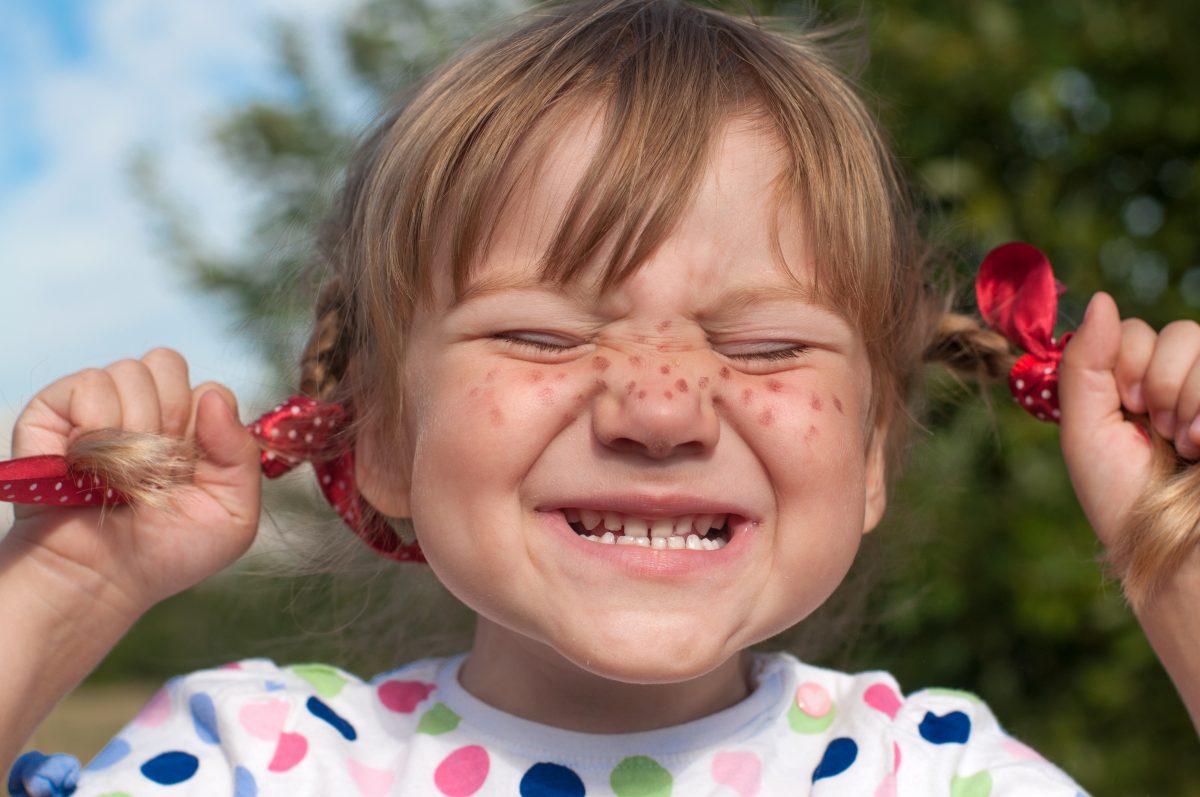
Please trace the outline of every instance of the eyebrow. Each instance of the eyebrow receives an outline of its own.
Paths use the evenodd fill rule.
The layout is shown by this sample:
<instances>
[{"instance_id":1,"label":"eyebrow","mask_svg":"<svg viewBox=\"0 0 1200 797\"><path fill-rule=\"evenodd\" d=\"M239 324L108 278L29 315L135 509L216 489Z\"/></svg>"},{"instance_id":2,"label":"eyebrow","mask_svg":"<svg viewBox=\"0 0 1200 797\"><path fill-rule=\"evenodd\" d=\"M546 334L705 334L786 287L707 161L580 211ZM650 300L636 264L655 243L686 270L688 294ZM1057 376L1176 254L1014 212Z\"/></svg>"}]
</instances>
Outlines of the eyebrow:
<instances>
[{"instance_id":1,"label":"eyebrow","mask_svg":"<svg viewBox=\"0 0 1200 797\"><path fill-rule=\"evenodd\" d=\"M774 302L796 302L813 303L817 300L815 292L810 286L797 283L790 285L776 285L743 287L734 289L721 296L719 305L703 313L701 317L708 318L718 315L726 315L746 310L757 305Z\"/></svg>"},{"instance_id":2,"label":"eyebrow","mask_svg":"<svg viewBox=\"0 0 1200 797\"><path fill-rule=\"evenodd\" d=\"M486 278L474 281L465 288L452 305L456 307L488 296L511 291L534 291L559 295L565 294L581 301L589 296L589 291L575 282L560 285L535 277L525 275Z\"/></svg>"}]
</instances>

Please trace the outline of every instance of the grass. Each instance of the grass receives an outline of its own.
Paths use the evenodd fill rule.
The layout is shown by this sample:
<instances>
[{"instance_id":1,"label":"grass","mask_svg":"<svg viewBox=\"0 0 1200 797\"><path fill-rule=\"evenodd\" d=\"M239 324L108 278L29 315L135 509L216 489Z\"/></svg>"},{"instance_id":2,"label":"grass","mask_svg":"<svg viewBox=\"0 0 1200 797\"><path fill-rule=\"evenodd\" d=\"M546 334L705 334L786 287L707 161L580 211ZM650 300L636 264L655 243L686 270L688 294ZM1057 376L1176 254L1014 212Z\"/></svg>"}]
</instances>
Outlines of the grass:
<instances>
[{"instance_id":1,"label":"grass","mask_svg":"<svg viewBox=\"0 0 1200 797\"><path fill-rule=\"evenodd\" d=\"M70 694L56 707L33 735L25 747L48 753L66 753L74 756L86 765L136 714L162 683L134 683L83 685Z\"/></svg>"}]
</instances>

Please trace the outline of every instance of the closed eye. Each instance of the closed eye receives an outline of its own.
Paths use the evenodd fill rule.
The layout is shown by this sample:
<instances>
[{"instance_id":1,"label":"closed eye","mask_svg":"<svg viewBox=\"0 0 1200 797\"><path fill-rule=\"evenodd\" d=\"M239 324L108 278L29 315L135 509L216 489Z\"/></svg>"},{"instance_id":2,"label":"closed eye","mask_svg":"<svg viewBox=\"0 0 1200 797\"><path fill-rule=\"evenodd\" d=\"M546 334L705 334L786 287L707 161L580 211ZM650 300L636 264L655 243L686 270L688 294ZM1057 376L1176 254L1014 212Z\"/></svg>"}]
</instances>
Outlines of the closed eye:
<instances>
[{"instance_id":1,"label":"closed eye","mask_svg":"<svg viewBox=\"0 0 1200 797\"><path fill-rule=\"evenodd\" d=\"M499 333L491 337L508 346L523 348L531 348L541 351L555 353L567 352L580 344L567 341L557 336L541 333L514 332L512 333Z\"/></svg>"},{"instance_id":2,"label":"closed eye","mask_svg":"<svg viewBox=\"0 0 1200 797\"><path fill-rule=\"evenodd\" d=\"M777 361L800 358L812 348L804 344L795 344L784 348L748 352L728 353L725 356L731 359L743 361Z\"/></svg>"}]
</instances>

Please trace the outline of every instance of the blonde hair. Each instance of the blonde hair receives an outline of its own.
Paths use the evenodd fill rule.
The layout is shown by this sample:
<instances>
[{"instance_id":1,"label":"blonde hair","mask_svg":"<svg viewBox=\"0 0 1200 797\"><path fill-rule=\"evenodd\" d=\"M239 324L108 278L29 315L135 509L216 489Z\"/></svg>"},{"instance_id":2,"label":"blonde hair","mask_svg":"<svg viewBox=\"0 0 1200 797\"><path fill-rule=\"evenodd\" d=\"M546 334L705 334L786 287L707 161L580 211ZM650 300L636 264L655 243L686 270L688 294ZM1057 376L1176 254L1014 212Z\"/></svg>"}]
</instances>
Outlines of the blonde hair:
<instances>
[{"instance_id":1,"label":"blonde hair","mask_svg":"<svg viewBox=\"0 0 1200 797\"><path fill-rule=\"evenodd\" d=\"M609 246L600 285L610 287L627 278L662 243L688 205L707 166L716 133L733 116L749 116L768 124L781 142L787 166L777 182L778 202L796 201L811 248L816 296L851 320L865 340L872 370L874 427L885 430L890 476L899 471L924 362L933 360L980 379L1002 376L1013 361L1005 340L969 316L949 312L946 298L929 286L929 257L901 171L875 120L852 83L835 64L837 30L791 31L771 20L755 20L669 0L587 0L537 7L477 39L402 97L365 138L349 167L339 203L318 236L322 279L314 327L302 360L301 393L350 406L355 421L347 440L362 431L398 435L402 427L401 376L410 322L417 303L430 299L434 264L446 261L456 296L469 287L472 270L520 175L540 161L564 118L598 102L605 111L600 145L570 200L541 265L544 279L565 283L577 278ZM1197 536L1193 525L1171 543L1155 509L1145 513L1132 551L1113 554L1131 601L1141 602Z\"/></svg>"}]
</instances>

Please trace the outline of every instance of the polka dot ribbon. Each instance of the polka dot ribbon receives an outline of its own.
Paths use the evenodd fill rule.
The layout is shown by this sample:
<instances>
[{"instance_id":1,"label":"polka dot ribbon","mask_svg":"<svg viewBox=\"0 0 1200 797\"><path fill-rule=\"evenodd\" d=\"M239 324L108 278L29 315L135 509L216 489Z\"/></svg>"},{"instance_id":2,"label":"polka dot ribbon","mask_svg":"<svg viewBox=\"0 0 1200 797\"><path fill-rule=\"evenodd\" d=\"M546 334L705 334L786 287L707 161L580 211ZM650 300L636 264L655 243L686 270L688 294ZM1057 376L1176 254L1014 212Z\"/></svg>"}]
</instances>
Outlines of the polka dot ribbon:
<instances>
[{"instance_id":1,"label":"polka dot ribbon","mask_svg":"<svg viewBox=\"0 0 1200 797\"><path fill-rule=\"evenodd\" d=\"M1040 250L1028 244L1016 242L994 248L984 259L976 279L976 296L979 309L986 323L1025 352L1016 362L1009 374L1009 386L1017 402L1027 411L1040 420L1058 422L1060 415L1058 395L1058 367L1071 332L1055 339L1053 330L1057 315L1057 298L1066 288L1054 278L1049 260Z\"/></svg>"},{"instance_id":2,"label":"polka dot ribbon","mask_svg":"<svg viewBox=\"0 0 1200 797\"><path fill-rule=\"evenodd\" d=\"M312 463L321 492L348 526L368 545L380 555L398 561L425 562L417 543L406 544L378 513L365 511L365 504L356 488L353 449L338 451L331 441L348 420L348 414L341 405L319 402L304 395L294 395L247 427L262 450L260 458L263 475L273 480L305 461ZM107 485L94 474L73 471L61 455L42 455L0 462L0 500L14 503L62 506L94 506L104 503L112 505L128 503L127 498Z\"/></svg>"}]
</instances>

